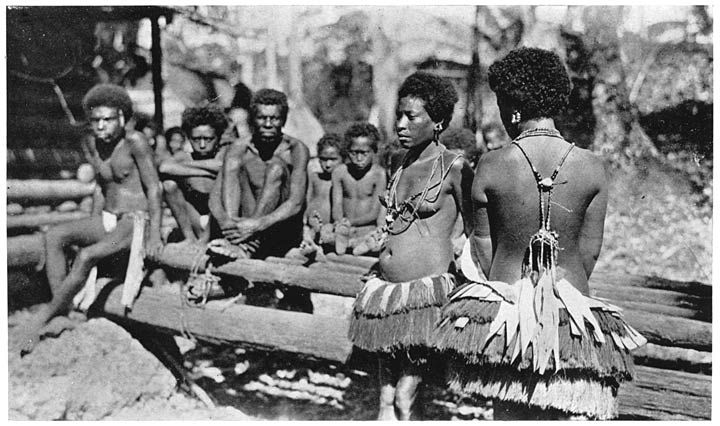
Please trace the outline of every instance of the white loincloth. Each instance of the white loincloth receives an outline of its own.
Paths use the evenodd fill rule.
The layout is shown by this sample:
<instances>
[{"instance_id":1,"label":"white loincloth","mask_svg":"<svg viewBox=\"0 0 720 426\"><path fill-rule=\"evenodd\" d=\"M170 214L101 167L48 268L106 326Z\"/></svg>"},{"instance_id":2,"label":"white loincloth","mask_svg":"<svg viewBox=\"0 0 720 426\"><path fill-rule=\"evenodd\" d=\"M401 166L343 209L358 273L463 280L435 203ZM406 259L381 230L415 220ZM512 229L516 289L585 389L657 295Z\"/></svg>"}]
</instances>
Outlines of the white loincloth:
<instances>
[{"instance_id":1,"label":"white loincloth","mask_svg":"<svg viewBox=\"0 0 720 426\"><path fill-rule=\"evenodd\" d=\"M128 264L123 289L122 304L130 309L139 292L141 284L145 274L144 267L144 257L143 248L145 225L148 215L144 212L129 213L133 218L133 233ZM97 265L91 270L84 286L73 298L73 303L75 307L83 311L87 311L97 297L98 283L101 288L112 280L111 278L97 278L98 272ZM112 232L117 227L118 215L103 210L102 215L103 226L106 232Z\"/></svg>"}]
</instances>

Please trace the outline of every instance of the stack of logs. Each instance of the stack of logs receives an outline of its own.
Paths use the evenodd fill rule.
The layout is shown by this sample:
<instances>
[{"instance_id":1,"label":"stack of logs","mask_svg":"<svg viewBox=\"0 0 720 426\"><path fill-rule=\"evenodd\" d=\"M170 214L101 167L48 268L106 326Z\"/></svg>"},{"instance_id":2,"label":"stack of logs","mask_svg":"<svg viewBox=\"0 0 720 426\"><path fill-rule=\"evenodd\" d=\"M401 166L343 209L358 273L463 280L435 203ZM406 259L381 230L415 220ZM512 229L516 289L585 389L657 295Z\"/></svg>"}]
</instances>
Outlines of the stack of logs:
<instances>
[{"instance_id":1,"label":"stack of logs","mask_svg":"<svg viewBox=\"0 0 720 426\"><path fill-rule=\"evenodd\" d=\"M711 419L712 290L710 285L696 282L678 282L655 277L631 276L596 270L590 282L591 294L623 308L625 317L650 342L635 354L637 376L635 381L620 387L620 415L626 419ZM166 286L144 287L130 312L120 303L122 288L109 285L95 304L103 314L117 321L148 324L161 331L172 333L190 333L199 339L264 349L290 352L302 356L338 362L352 362L352 346L347 338L348 318L279 310L213 300L202 306L186 306L177 296L177 288ZM340 298L354 298L362 285L361 278L378 260L372 257L328 255L325 261L311 263L285 258L268 258L264 260L237 260L213 267L212 271L231 283L263 282L304 288L316 293L335 295ZM94 185L77 181L59 182L8 181L8 201L35 199L80 199L92 193ZM9 268L25 267L42 263L42 233L9 236L7 243ZM203 248L182 244L167 244L159 262L169 269L189 271L205 255ZM8 228L41 229L45 226L77 217L64 211L31 216L27 214L8 216Z\"/></svg>"}]
</instances>

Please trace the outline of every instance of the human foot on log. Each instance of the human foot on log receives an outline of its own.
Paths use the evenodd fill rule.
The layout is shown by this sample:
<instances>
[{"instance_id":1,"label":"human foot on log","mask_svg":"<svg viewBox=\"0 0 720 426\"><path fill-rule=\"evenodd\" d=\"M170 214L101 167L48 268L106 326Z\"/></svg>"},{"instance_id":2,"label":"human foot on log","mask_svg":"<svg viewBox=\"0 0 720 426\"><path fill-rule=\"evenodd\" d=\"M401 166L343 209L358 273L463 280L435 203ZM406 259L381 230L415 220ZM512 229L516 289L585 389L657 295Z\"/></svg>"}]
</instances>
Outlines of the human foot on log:
<instances>
[{"instance_id":1,"label":"human foot on log","mask_svg":"<svg viewBox=\"0 0 720 426\"><path fill-rule=\"evenodd\" d=\"M346 218L344 218L336 224L335 229L335 245L336 253L340 255L345 253L348 247L350 233L351 231L351 226L349 220Z\"/></svg>"},{"instance_id":2,"label":"human foot on log","mask_svg":"<svg viewBox=\"0 0 720 426\"><path fill-rule=\"evenodd\" d=\"M207 247L208 251L213 254L228 258L233 260L238 259L248 259L251 255L245 244L235 245L224 239L216 239L209 242Z\"/></svg>"}]
</instances>

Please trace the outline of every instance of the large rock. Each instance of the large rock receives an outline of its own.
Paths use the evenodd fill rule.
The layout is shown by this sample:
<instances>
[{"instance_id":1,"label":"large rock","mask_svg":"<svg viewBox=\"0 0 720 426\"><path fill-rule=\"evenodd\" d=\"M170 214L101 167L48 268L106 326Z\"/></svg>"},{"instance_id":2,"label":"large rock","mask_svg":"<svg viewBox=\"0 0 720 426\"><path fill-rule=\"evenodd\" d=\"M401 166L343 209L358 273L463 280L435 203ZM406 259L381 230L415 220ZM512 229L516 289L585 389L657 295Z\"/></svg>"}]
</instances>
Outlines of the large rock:
<instances>
[{"instance_id":1,"label":"large rock","mask_svg":"<svg viewBox=\"0 0 720 426\"><path fill-rule=\"evenodd\" d=\"M115 411L148 400L167 399L173 396L176 382L172 374L121 327L105 319L92 319L55 338L49 338L40 342L32 353L23 358L19 357L17 349L18 334L9 329L10 350L8 359L9 369L9 420L98 420L108 417Z\"/></svg>"}]
</instances>

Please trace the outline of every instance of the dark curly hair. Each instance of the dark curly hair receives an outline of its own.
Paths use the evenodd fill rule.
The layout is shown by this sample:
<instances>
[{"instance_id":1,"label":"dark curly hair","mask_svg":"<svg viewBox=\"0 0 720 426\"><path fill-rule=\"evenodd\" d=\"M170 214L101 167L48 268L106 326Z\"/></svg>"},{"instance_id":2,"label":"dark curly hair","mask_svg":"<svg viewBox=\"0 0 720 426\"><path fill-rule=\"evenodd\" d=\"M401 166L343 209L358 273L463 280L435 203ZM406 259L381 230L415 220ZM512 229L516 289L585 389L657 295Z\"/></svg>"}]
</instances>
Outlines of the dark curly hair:
<instances>
[{"instance_id":1,"label":"dark curly hair","mask_svg":"<svg viewBox=\"0 0 720 426\"><path fill-rule=\"evenodd\" d=\"M183 131L180 127L176 126L167 129L164 134L165 138L165 139L169 141L174 134L180 134L184 139L185 135Z\"/></svg>"},{"instance_id":2,"label":"dark curly hair","mask_svg":"<svg viewBox=\"0 0 720 426\"><path fill-rule=\"evenodd\" d=\"M121 86L110 84L98 84L89 90L82 99L82 106L86 114L89 115L92 109L99 106L104 106L116 108L122 111L126 121L133 117L133 103L127 91Z\"/></svg>"},{"instance_id":3,"label":"dark curly hair","mask_svg":"<svg viewBox=\"0 0 720 426\"><path fill-rule=\"evenodd\" d=\"M443 128L447 128L452 118L454 107L458 100L458 95L452 83L447 79L433 74L421 72L416 72L405 79L400 88L398 94L398 100L408 96L422 99L425 103L425 108L433 122L442 122Z\"/></svg>"},{"instance_id":4,"label":"dark curly hair","mask_svg":"<svg viewBox=\"0 0 720 426\"><path fill-rule=\"evenodd\" d=\"M250 110L250 105L253 94L250 88L241 82L238 82L234 87L235 93L230 105L230 109L237 108L241 108L246 110Z\"/></svg>"},{"instance_id":5,"label":"dark curly hair","mask_svg":"<svg viewBox=\"0 0 720 426\"><path fill-rule=\"evenodd\" d=\"M257 105L276 105L280 106L281 117L284 122L286 120L289 108L287 98L287 96L282 92L272 89L265 88L257 91L253 97L250 106L251 116L257 114Z\"/></svg>"},{"instance_id":6,"label":"dark curly hair","mask_svg":"<svg viewBox=\"0 0 720 426\"><path fill-rule=\"evenodd\" d=\"M496 94L499 100L507 102L519 111L523 121L540 117L551 118L555 117L567 106L571 89L571 83L566 68L557 54L543 49L523 47L512 51L502 59L495 62L489 67L489 85Z\"/></svg>"},{"instance_id":7,"label":"dark curly hair","mask_svg":"<svg viewBox=\"0 0 720 426\"><path fill-rule=\"evenodd\" d=\"M353 124L344 132L345 150L348 150L354 138L361 137L367 137L371 142L371 147L374 152L378 152L378 144L381 138L378 129L372 124L365 122L359 122Z\"/></svg>"},{"instance_id":8,"label":"dark curly hair","mask_svg":"<svg viewBox=\"0 0 720 426\"><path fill-rule=\"evenodd\" d=\"M181 127L185 134L190 135L192 130L197 127L203 125L208 125L214 129L218 138L222 135L228 125L228 122L224 113L220 107L212 104L204 107L192 107L188 108L183 111L181 120L182 122Z\"/></svg>"},{"instance_id":9,"label":"dark curly hair","mask_svg":"<svg viewBox=\"0 0 720 426\"><path fill-rule=\"evenodd\" d=\"M318 140L317 145L317 152L318 154L328 147L333 147L337 149L339 154L344 155L343 139L342 136L336 133L326 133Z\"/></svg>"}]
</instances>

